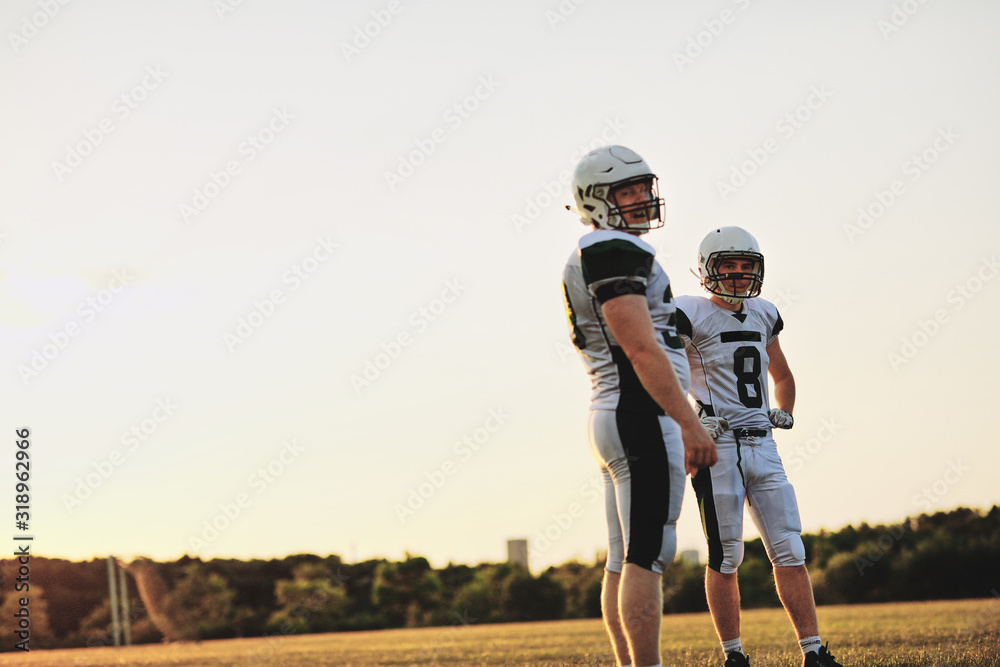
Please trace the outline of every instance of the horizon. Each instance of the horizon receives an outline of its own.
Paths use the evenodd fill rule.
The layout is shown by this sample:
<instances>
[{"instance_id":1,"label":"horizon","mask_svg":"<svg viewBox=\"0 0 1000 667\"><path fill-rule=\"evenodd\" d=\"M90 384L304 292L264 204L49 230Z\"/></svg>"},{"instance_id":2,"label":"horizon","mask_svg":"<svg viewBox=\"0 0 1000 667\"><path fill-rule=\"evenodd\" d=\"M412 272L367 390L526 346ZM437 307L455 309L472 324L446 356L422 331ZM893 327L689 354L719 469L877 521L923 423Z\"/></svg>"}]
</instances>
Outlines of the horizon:
<instances>
[{"instance_id":1,"label":"horizon","mask_svg":"<svg viewBox=\"0 0 1000 667\"><path fill-rule=\"evenodd\" d=\"M995 84L1000 6L987 0L909 6L848 0L834 6L742 0L600 3L413 4L401 2L261 4L184 0L162 4L12 0L0 9L8 40L0 52L0 80L9 94L0 125L0 304L0 379L7 433L29 427L31 548L74 558L101 552L155 558L324 553L397 559L407 550L439 563L504 558L506 539L557 535L532 561L537 568L606 549L605 519L585 430L591 385L570 341L560 281L565 263L586 230L570 212L569 175L583 151L613 142L636 150L657 174L667 225L646 235L677 295L703 293L691 273L700 241L712 227L737 223L756 236L768 265L761 297L777 304L785 325L780 342L796 381L795 427L774 437L797 496L804 532L960 506L991 507L1000 501L991 473L1000 467L992 414L1000 363L990 344L1000 325L1000 208L993 193L1000 173L1000 93ZM706 549L694 495L687 481L677 533L677 550ZM11 502L16 480L7 474L0 487ZM214 537L204 526L229 523Z\"/></svg>"},{"instance_id":2,"label":"horizon","mask_svg":"<svg viewBox=\"0 0 1000 667\"><path fill-rule=\"evenodd\" d=\"M148 559L154 562L161 563L177 562L185 559L207 563L216 560L257 561L279 561L302 556L323 559L337 557L344 565L359 564L375 561L400 562L406 559L395 559L385 556L372 556L361 559L347 559L337 552L324 554L307 552L299 552L267 557L259 556L246 556L240 557L221 554L206 558L185 553L174 559ZM958 506L948 509L941 509L933 512L906 516L897 521L871 524L864 522L857 524L846 524L836 529L822 528L815 531L802 531L803 536L821 536L835 534L850 528L858 529L865 527L872 529L896 525L905 526L912 525L913 521L922 516L948 515L963 511L970 511L982 516L1000 508L1000 503L989 508ZM531 556L531 543L529 538L528 543L528 567L533 576L538 576L551 567L558 567L572 563L600 565L605 555L604 551L595 552L594 558L589 560L573 558L541 568L533 566ZM450 561L441 564L424 554L403 550L412 558L425 558L434 570L438 570L453 566L471 566L492 565L513 562L506 558L498 560L481 560L474 563ZM31 557L61 560L72 562L90 562L96 560L105 560L112 557L122 560L114 554L97 555L77 559L32 552ZM684 553L697 553L699 559L696 565L705 565L704 553L696 549L678 549L673 562L684 560ZM745 538L746 542L760 541L760 535ZM130 559L129 562L149 557L139 554ZM523 538L507 538L513 540Z\"/></svg>"}]
</instances>

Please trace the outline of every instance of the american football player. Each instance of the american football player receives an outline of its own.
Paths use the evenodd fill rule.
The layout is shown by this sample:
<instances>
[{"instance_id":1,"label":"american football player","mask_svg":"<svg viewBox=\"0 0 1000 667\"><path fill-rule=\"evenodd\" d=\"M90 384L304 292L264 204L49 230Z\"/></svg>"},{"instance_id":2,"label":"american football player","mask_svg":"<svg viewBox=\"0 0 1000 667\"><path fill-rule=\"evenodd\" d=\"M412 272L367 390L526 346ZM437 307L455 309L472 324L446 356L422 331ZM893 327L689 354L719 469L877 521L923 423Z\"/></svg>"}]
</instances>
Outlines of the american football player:
<instances>
[{"instance_id":1,"label":"american football player","mask_svg":"<svg viewBox=\"0 0 1000 667\"><path fill-rule=\"evenodd\" d=\"M703 423L715 439L719 458L715 467L700 470L692 479L700 509L708 547L706 590L710 611L726 657L725 667L749 666L740 638L740 609L737 569L743 558L743 520L745 503L761 536L773 568L776 589L794 627L806 667L841 667L821 642L811 584L805 563L800 520L794 490L788 481L772 435L772 428L792 429L796 384L778 340L784 324L775 305L759 297L764 277L764 258L753 235L738 227L721 227L710 232L700 244L698 255L699 279L709 296L677 296L677 329L685 345L691 369L690 393L698 405ZM775 407L771 408L767 376L774 381Z\"/></svg>"},{"instance_id":2,"label":"american football player","mask_svg":"<svg viewBox=\"0 0 1000 667\"><path fill-rule=\"evenodd\" d=\"M572 185L576 208L582 223L593 229L581 238L565 267L563 286L571 337L592 380L593 390L588 423L589 444L604 479L609 548L602 590L602 613L619 665L651 666L660 665L659 633L662 614L661 581L662 569L673 560L676 548L675 524L680 512L685 474L715 463L715 444L686 399L689 376L687 360L677 329L669 279L655 259L655 250L639 236L663 225L663 201L657 194L657 178L639 155L623 146L607 146L586 154L575 169Z\"/></svg>"}]
</instances>

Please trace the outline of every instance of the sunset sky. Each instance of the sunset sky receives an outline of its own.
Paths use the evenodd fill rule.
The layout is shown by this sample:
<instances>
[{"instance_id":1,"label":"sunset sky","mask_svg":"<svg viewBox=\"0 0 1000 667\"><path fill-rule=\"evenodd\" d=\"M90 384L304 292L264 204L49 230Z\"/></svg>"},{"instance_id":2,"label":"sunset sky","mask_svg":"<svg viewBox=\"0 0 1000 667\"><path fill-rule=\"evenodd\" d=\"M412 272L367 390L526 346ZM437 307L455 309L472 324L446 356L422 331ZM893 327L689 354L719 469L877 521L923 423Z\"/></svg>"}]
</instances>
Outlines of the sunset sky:
<instances>
[{"instance_id":1,"label":"sunset sky","mask_svg":"<svg viewBox=\"0 0 1000 667\"><path fill-rule=\"evenodd\" d=\"M737 223L756 235L768 263L762 296L777 303L786 327L780 340L798 385L794 429L776 436L808 532L1000 501L1000 454L994 422L1000 357L994 348L1000 326L1000 166L1000 5L984 0L947 2L631 1L465 3L398 0L348 3L185 0L167 3L9 1L0 10L6 45L0 49L0 355L4 427L31 429L30 533L38 555L78 559L103 556L268 558L306 552L355 560L421 554L437 565L506 559L506 539L528 538L535 570L573 558L589 561L605 546L604 518L585 430L590 384L569 339L560 283L563 266L585 229L568 211L568 175L585 150L614 142L640 152L658 176L668 224L646 236L679 294L701 293L691 270L699 241L714 226ZM706 551L690 487L679 525L678 548ZM0 490L13 526L15 447L11 444Z\"/></svg>"}]
</instances>

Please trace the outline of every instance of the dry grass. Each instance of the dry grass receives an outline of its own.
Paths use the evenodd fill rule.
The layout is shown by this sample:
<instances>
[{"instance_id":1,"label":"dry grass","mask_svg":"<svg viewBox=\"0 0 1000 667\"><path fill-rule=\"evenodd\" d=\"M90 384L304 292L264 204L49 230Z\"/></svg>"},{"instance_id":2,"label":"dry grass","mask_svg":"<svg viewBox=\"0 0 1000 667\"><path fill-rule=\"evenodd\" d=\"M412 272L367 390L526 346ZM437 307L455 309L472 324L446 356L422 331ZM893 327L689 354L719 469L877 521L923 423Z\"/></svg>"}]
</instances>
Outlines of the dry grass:
<instances>
[{"instance_id":1,"label":"dry grass","mask_svg":"<svg viewBox=\"0 0 1000 667\"><path fill-rule=\"evenodd\" d=\"M0 665L170 665L177 666L240 665L259 667L277 665L419 665L464 666L543 665L610 666L614 664L603 629L598 619L520 624L478 625L246 639L141 646L118 650L107 648L42 651L0 655ZM844 667L998 667L1000 660L1000 599L821 607L819 611L822 635ZM802 661L790 625L781 609L745 611L743 622L744 644L754 667L797 667ZM722 656L707 613L664 616L663 631L663 664L688 667L720 666Z\"/></svg>"}]
</instances>

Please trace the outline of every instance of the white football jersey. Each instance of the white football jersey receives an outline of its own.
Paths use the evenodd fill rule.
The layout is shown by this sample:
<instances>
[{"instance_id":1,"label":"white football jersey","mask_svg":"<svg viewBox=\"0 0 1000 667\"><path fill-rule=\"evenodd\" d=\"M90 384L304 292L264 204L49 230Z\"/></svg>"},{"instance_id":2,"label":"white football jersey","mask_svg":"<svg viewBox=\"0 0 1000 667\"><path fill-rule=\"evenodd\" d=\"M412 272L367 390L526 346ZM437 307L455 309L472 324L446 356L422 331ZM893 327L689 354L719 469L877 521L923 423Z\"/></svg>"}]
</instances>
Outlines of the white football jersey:
<instances>
[{"instance_id":1,"label":"white football jersey","mask_svg":"<svg viewBox=\"0 0 1000 667\"><path fill-rule=\"evenodd\" d=\"M744 300L739 312L729 311L715 304L708 298L700 296L680 296L676 299L678 331L687 348L691 371L691 393L705 415L725 417L732 428L770 428L769 413L768 369L769 359L766 348L778 336L784 325L774 304L759 297Z\"/></svg>"},{"instance_id":2,"label":"white football jersey","mask_svg":"<svg viewBox=\"0 0 1000 667\"><path fill-rule=\"evenodd\" d=\"M668 277L656 261L654 248L634 235L614 230L597 230L582 237L578 249L573 252L565 268L563 285L571 337L591 377L593 388L591 409L613 409L664 415L663 411L641 384L629 360L609 330L601 312L601 304L617 296L628 294L645 295L659 343L672 362L684 391L688 390L690 376L687 358L676 328L674 303Z\"/></svg>"}]
</instances>

